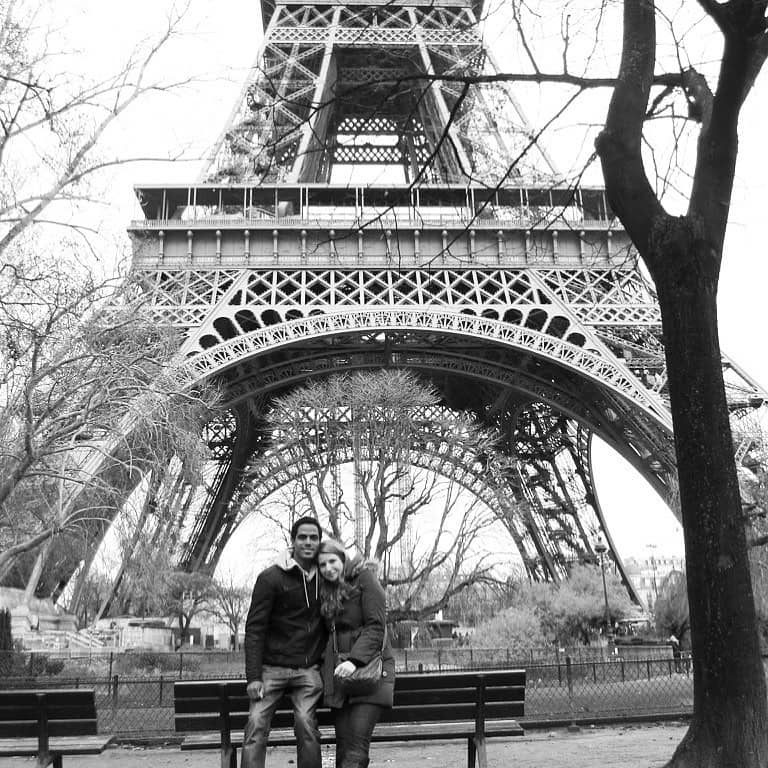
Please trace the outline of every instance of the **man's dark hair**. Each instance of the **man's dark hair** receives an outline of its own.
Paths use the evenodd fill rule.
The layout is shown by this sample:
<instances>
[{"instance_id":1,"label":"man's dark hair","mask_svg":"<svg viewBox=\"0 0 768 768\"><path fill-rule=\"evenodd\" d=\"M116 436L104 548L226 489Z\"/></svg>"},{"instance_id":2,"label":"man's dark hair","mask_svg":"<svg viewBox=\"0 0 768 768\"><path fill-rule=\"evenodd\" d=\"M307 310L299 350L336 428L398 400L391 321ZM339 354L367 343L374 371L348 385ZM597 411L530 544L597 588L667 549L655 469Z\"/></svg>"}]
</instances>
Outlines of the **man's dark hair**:
<instances>
[{"instance_id":1,"label":"man's dark hair","mask_svg":"<svg viewBox=\"0 0 768 768\"><path fill-rule=\"evenodd\" d=\"M290 535L291 541L295 540L299 527L306 524L313 525L317 528L320 540L322 537L322 531L319 522L316 518L308 516L303 516L294 522L291 528Z\"/></svg>"}]
</instances>

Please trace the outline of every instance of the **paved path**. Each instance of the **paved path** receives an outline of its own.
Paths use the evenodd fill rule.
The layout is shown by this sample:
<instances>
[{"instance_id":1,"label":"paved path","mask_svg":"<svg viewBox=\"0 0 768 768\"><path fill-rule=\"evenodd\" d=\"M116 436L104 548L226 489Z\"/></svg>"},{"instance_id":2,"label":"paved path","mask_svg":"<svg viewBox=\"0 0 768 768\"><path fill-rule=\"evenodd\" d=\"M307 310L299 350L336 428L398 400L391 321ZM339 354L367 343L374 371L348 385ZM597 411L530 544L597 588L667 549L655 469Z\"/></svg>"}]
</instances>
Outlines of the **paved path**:
<instances>
[{"instance_id":1,"label":"paved path","mask_svg":"<svg viewBox=\"0 0 768 768\"><path fill-rule=\"evenodd\" d=\"M563 728L550 731L533 731L524 737L490 740L488 748L489 768L662 768L685 733L686 723L665 723L659 724L585 728L573 735ZM182 752L176 747L146 749L142 748L119 747L111 749L100 756L66 757L64 761L65 768L135 768L216 768L219 764L218 751ZM369 768L467 768L466 741L399 744L374 744ZM295 768L295 750L274 747L268 755L267 768ZM0 759L2 768L32 768L34 761L28 758ZM333 749L324 747L324 768L333 768Z\"/></svg>"}]
</instances>

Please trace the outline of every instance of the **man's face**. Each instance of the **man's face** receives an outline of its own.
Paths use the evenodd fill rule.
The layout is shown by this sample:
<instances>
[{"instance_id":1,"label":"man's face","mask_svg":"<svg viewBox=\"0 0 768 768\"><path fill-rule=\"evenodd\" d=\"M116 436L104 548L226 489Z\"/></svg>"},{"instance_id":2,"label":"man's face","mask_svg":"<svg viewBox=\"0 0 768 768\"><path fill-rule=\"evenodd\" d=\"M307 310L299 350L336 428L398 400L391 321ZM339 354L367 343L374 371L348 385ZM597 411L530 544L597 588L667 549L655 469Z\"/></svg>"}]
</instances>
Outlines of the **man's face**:
<instances>
[{"instance_id":1,"label":"man's face","mask_svg":"<svg viewBox=\"0 0 768 768\"><path fill-rule=\"evenodd\" d=\"M298 560L308 563L313 562L319 549L320 537L318 529L315 525L309 524L301 524L299 527L293 540L294 552L294 557Z\"/></svg>"}]
</instances>

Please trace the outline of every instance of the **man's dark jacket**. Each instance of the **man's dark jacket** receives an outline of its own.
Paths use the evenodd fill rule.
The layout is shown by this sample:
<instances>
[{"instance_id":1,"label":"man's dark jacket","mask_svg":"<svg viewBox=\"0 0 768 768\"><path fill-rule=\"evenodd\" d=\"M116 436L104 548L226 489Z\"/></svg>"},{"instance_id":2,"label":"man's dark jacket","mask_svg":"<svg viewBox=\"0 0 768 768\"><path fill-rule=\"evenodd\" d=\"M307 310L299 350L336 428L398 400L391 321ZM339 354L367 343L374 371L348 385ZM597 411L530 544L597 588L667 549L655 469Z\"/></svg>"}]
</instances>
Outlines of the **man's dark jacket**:
<instances>
[{"instance_id":1,"label":"man's dark jacket","mask_svg":"<svg viewBox=\"0 0 768 768\"><path fill-rule=\"evenodd\" d=\"M309 667L320 662L327 636L321 616L318 596L319 572L310 581L288 551L280 561L261 572L256 581L245 626L245 661L247 682L262 680L262 668L264 664L298 668Z\"/></svg>"}]
</instances>

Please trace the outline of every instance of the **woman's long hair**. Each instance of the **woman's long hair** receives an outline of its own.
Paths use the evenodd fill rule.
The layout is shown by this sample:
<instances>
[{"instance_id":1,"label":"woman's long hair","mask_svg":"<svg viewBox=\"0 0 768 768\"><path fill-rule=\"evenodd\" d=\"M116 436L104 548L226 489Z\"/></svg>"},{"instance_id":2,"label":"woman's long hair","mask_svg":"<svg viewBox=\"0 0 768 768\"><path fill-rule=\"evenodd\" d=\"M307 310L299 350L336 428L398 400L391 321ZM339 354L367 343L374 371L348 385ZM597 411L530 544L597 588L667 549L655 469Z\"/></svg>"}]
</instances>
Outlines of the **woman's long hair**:
<instances>
[{"instance_id":1,"label":"woman's long hair","mask_svg":"<svg viewBox=\"0 0 768 768\"><path fill-rule=\"evenodd\" d=\"M351 588L345 579L347 568L346 552L342 544L333 539L322 539L318 554L335 554L341 559L344 566L337 582L331 582L321 577L319 586L320 592L320 612L326 619L333 619L341 613L343 604L351 592Z\"/></svg>"}]
</instances>

